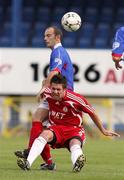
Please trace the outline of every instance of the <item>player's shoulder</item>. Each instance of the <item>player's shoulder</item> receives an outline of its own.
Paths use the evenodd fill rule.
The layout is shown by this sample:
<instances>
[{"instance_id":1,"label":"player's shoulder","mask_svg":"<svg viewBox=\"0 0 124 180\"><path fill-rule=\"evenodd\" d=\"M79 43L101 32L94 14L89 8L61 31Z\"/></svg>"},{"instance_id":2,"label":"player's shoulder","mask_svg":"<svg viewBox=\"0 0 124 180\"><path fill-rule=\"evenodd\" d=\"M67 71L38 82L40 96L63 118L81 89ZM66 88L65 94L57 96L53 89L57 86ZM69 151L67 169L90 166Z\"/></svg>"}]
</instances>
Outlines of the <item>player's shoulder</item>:
<instances>
[{"instance_id":1,"label":"player's shoulder","mask_svg":"<svg viewBox=\"0 0 124 180\"><path fill-rule=\"evenodd\" d=\"M120 27L117 31L117 33L124 35L124 26Z\"/></svg>"},{"instance_id":2,"label":"player's shoulder","mask_svg":"<svg viewBox=\"0 0 124 180\"><path fill-rule=\"evenodd\" d=\"M73 91L67 90L67 96L66 94L67 98L71 98L69 99L76 101L81 101L81 102L85 100L85 97L81 95L80 94Z\"/></svg>"}]
</instances>

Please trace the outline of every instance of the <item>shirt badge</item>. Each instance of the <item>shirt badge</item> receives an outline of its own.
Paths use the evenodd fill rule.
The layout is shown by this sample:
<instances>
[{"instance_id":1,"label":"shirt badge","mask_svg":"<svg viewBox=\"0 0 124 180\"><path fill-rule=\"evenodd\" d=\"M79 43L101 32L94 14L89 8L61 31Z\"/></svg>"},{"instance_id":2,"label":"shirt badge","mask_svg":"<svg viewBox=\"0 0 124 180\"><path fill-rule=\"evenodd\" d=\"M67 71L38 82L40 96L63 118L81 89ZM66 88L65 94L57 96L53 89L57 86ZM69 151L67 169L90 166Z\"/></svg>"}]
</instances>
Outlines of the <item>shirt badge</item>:
<instances>
[{"instance_id":1,"label":"shirt badge","mask_svg":"<svg viewBox=\"0 0 124 180\"><path fill-rule=\"evenodd\" d=\"M67 107L63 107L63 111L66 112L68 111Z\"/></svg>"}]
</instances>

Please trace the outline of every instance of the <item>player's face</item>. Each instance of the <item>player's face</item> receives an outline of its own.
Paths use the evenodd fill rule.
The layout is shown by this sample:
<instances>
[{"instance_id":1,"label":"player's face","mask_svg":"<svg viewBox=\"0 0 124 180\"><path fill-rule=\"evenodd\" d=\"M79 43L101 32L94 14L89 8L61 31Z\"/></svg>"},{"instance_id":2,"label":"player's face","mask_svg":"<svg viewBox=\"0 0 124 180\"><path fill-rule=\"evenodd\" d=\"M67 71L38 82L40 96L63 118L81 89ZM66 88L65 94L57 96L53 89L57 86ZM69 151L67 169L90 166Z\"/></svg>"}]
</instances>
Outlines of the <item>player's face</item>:
<instances>
[{"instance_id":1,"label":"player's face","mask_svg":"<svg viewBox=\"0 0 124 180\"><path fill-rule=\"evenodd\" d=\"M52 83L51 86L51 91L52 97L56 100L61 101L62 99L65 95L65 89L64 89L62 84L60 84Z\"/></svg>"},{"instance_id":2,"label":"player's face","mask_svg":"<svg viewBox=\"0 0 124 180\"><path fill-rule=\"evenodd\" d=\"M46 44L47 47L53 49L53 48L57 42L57 37L55 36L54 29L52 28L48 28L45 32L44 36L44 40Z\"/></svg>"}]
</instances>

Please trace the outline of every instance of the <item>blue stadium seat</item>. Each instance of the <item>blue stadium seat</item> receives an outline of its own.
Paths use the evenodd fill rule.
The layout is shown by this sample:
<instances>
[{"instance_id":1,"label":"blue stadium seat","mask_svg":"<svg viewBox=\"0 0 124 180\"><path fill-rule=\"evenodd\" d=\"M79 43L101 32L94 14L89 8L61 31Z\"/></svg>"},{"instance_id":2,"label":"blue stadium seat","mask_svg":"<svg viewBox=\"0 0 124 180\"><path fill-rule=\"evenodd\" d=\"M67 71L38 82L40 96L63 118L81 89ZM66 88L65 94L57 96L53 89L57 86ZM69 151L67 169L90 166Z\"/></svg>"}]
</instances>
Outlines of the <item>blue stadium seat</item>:
<instances>
[{"instance_id":1,"label":"blue stadium seat","mask_svg":"<svg viewBox=\"0 0 124 180\"><path fill-rule=\"evenodd\" d=\"M71 6L75 7L79 7L84 6L82 5L86 2L85 1L79 0L72 0L70 1L71 5Z\"/></svg>"},{"instance_id":2,"label":"blue stadium seat","mask_svg":"<svg viewBox=\"0 0 124 180\"><path fill-rule=\"evenodd\" d=\"M56 7L62 7L67 8L69 4L69 1L67 0L61 0L63 1L59 0L60 1L56 0L54 1L56 2L54 2Z\"/></svg>"},{"instance_id":3,"label":"blue stadium seat","mask_svg":"<svg viewBox=\"0 0 124 180\"><path fill-rule=\"evenodd\" d=\"M57 21L51 21L49 25L50 26L55 26L61 29L62 29L61 23Z\"/></svg>"},{"instance_id":4,"label":"blue stadium seat","mask_svg":"<svg viewBox=\"0 0 124 180\"><path fill-rule=\"evenodd\" d=\"M67 48L72 48L76 47L76 40L73 38L67 37L63 39L63 45Z\"/></svg>"},{"instance_id":5,"label":"blue stadium seat","mask_svg":"<svg viewBox=\"0 0 124 180\"><path fill-rule=\"evenodd\" d=\"M35 35L32 39L32 47L45 47L45 44L43 39L41 38L43 37L40 38L36 36Z\"/></svg>"},{"instance_id":6,"label":"blue stadium seat","mask_svg":"<svg viewBox=\"0 0 124 180\"><path fill-rule=\"evenodd\" d=\"M34 29L35 33L35 36L42 36L43 35L45 30L47 26L47 24L43 22L39 23L41 22L37 22L35 25Z\"/></svg>"},{"instance_id":7,"label":"blue stadium seat","mask_svg":"<svg viewBox=\"0 0 124 180\"><path fill-rule=\"evenodd\" d=\"M53 3L53 1L51 0L41 0L41 6L51 7ZM56 2L55 0L54 4Z\"/></svg>"},{"instance_id":8,"label":"blue stadium seat","mask_svg":"<svg viewBox=\"0 0 124 180\"><path fill-rule=\"evenodd\" d=\"M5 22L4 21L3 31L3 35L7 36L11 36L12 34L12 26L11 22L7 22L9 21Z\"/></svg>"},{"instance_id":9,"label":"blue stadium seat","mask_svg":"<svg viewBox=\"0 0 124 180\"><path fill-rule=\"evenodd\" d=\"M20 32L21 36L28 36L30 34L31 30L30 27L31 29L31 23L29 22L22 22L20 26L21 31Z\"/></svg>"},{"instance_id":10,"label":"blue stadium seat","mask_svg":"<svg viewBox=\"0 0 124 180\"><path fill-rule=\"evenodd\" d=\"M23 0L23 7L30 7L35 8L37 5L37 1L33 0Z\"/></svg>"},{"instance_id":11,"label":"blue stadium seat","mask_svg":"<svg viewBox=\"0 0 124 180\"><path fill-rule=\"evenodd\" d=\"M20 37L18 43L18 47L27 47L28 45L28 37L26 36L24 37Z\"/></svg>"},{"instance_id":12,"label":"blue stadium seat","mask_svg":"<svg viewBox=\"0 0 124 180\"><path fill-rule=\"evenodd\" d=\"M4 19L4 14L3 9L4 8L0 7L0 23L3 23Z\"/></svg>"},{"instance_id":13,"label":"blue stadium seat","mask_svg":"<svg viewBox=\"0 0 124 180\"><path fill-rule=\"evenodd\" d=\"M99 4L99 1L97 0L88 0L86 1L87 7L91 7L98 8Z\"/></svg>"},{"instance_id":14,"label":"blue stadium seat","mask_svg":"<svg viewBox=\"0 0 124 180\"><path fill-rule=\"evenodd\" d=\"M12 38L8 36L3 36L1 37L0 38L0 47L11 47L12 45Z\"/></svg>"},{"instance_id":15,"label":"blue stadium seat","mask_svg":"<svg viewBox=\"0 0 124 180\"><path fill-rule=\"evenodd\" d=\"M111 7L104 7L101 9L101 13L99 18L99 22L110 23L108 24L112 23L114 15L114 13Z\"/></svg>"},{"instance_id":16,"label":"blue stadium seat","mask_svg":"<svg viewBox=\"0 0 124 180\"><path fill-rule=\"evenodd\" d=\"M9 7L6 8L5 15L5 20L7 21L11 21L12 14L11 16L12 12L12 9L10 5Z\"/></svg>"},{"instance_id":17,"label":"blue stadium seat","mask_svg":"<svg viewBox=\"0 0 124 180\"><path fill-rule=\"evenodd\" d=\"M22 20L25 21L32 22L34 19L34 8L32 7L26 7L23 9L22 16Z\"/></svg>"},{"instance_id":18,"label":"blue stadium seat","mask_svg":"<svg viewBox=\"0 0 124 180\"><path fill-rule=\"evenodd\" d=\"M108 46L108 39L107 38L103 38L99 37L95 39L94 42L94 48L99 48L97 49L102 48L107 48Z\"/></svg>"},{"instance_id":19,"label":"blue stadium seat","mask_svg":"<svg viewBox=\"0 0 124 180\"><path fill-rule=\"evenodd\" d=\"M96 30L96 36L98 37L105 38L109 36L110 32L110 25L108 24L103 23L99 23Z\"/></svg>"},{"instance_id":20,"label":"blue stadium seat","mask_svg":"<svg viewBox=\"0 0 124 180\"><path fill-rule=\"evenodd\" d=\"M124 25L124 7L121 7L120 9L119 7L116 15L116 22L119 23L123 23Z\"/></svg>"},{"instance_id":21,"label":"blue stadium seat","mask_svg":"<svg viewBox=\"0 0 124 180\"><path fill-rule=\"evenodd\" d=\"M115 7L115 2L117 1L109 0L102 0L101 3L101 7L111 7L111 8Z\"/></svg>"},{"instance_id":22,"label":"blue stadium seat","mask_svg":"<svg viewBox=\"0 0 124 180\"><path fill-rule=\"evenodd\" d=\"M86 23L82 24L80 31L80 36L83 37L81 36L86 37L92 38L92 37L94 33L94 29L95 27L93 23L87 23L85 24Z\"/></svg>"},{"instance_id":23,"label":"blue stadium seat","mask_svg":"<svg viewBox=\"0 0 124 180\"><path fill-rule=\"evenodd\" d=\"M36 21L47 22L50 20L51 16L50 12L50 8L46 7L42 7L38 8L36 17Z\"/></svg>"},{"instance_id":24,"label":"blue stadium seat","mask_svg":"<svg viewBox=\"0 0 124 180\"><path fill-rule=\"evenodd\" d=\"M63 35L64 33L64 38L68 37L71 38L76 39L78 35L78 31L76 32L70 32L64 31Z\"/></svg>"},{"instance_id":25,"label":"blue stadium seat","mask_svg":"<svg viewBox=\"0 0 124 180\"><path fill-rule=\"evenodd\" d=\"M98 16L98 12L96 8L91 8L93 7L90 8L88 7L85 12L85 21L87 22L96 23L97 21Z\"/></svg>"},{"instance_id":26,"label":"blue stadium seat","mask_svg":"<svg viewBox=\"0 0 124 180\"><path fill-rule=\"evenodd\" d=\"M81 16L82 12L82 10L80 6L79 7L73 6L71 6L68 11L72 12L76 12L77 13Z\"/></svg>"},{"instance_id":27,"label":"blue stadium seat","mask_svg":"<svg viewBox=\"0 0 124 180\"><path fill-rule=\"evenodd\" d=\"M78 47L81 48L91 48L91 38L87 37L82 37L84 38L79 38L78 43Z\"/></svg>"},{"instance_id":28,"label":"blue stadium seat","mask_svg":"<svg viewBox=\"0 0 124 180\"><path fill-rule=\"evenodd\" d=\"M63 7L57 7L59 8L55 8L52 15L52 21L57 22L55 21L59 21L60 23L62 16L66 13L66 9Z\"/></svg>"}]
</instances>

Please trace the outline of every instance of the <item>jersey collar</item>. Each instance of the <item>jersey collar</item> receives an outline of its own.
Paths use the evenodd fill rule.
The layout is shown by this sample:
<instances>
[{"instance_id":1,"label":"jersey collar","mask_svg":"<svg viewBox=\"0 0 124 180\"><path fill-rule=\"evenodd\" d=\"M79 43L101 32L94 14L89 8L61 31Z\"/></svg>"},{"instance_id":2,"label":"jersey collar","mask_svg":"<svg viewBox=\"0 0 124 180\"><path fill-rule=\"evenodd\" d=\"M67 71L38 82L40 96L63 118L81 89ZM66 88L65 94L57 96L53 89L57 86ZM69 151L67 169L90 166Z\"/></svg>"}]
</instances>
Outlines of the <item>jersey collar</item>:
<instances>
[{"instance_id":1,"label":"jersey collar","mask_svg":"<svg viewBox=\"0 0 124 180\"><path fill-rule=\"evenodd\" d=\"M55 45L54 48L55 49L60 46L63 46L61 45L63 44L59 43Z\"/></svg>"}]
</instances>

